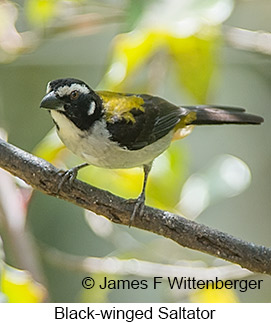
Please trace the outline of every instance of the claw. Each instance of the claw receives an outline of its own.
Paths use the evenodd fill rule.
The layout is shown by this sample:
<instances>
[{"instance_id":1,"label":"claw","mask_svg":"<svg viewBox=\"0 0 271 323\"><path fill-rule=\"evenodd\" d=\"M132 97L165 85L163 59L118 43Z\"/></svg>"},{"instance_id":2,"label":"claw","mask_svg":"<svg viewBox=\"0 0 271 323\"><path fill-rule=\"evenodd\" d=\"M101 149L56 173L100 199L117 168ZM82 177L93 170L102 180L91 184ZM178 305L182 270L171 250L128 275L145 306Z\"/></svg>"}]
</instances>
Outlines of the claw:
<instances>
[{"instance_id":1,"label":"claw","mask_svg":"<svg viewBox=\"0 0 271 323\"><path fill-rule=\"evenodd\" d=\"M79 169L83 168L84 167L89 165L86 163L85 163L74 167L66 171L60 170L59 173L64 173L60 175L62 176L62 177L57 187L57 194L59 193L63 185L67 180L71 186L72 185L77 176Z\"/></svg>"},{"instance_id":2,"label":"claw","mask_svg":"<svg viewBox=\"0 0 271 323\"><path fill-rule=\"evenodd\" d=\"M143 187L141 193L136 200L128 200L129 203L133 202L134 204L135 202L134 208L129 221L129 227L131 226L134 219L137 216L141 217L143 214L145 203L145 192L148 176L151 169L152 164L151 163L147 165L143 165L144 169L144 176Z\"/></svg>"},{"instance_id":3,"label":"claw","mask_svg":"<svg viewBox=\"0 0 271 323\"><path fill-rule=\"evenodd\" d=\"M60 171L59 173L63 172L63 174L61 174L62 177L58 185L57 190L57 192L58 194L64 184L67 180L72 185L73 182L77 176L78 172L78 170L75 166L75 168L72 168L66 171Z\"/></svg>"},{"instance_id":4,"label":"claw","mask_svg":"<svg viewBox=\"0 0 271 323\"><path fill-rule=\"evenodd\" d=\"M129 221L129 227L131 226L134 219L137 216L141 217L143 214L145 203L145 194L140 194L138 198L134 201L134 208Z\"/></svg>"}]
</instances>

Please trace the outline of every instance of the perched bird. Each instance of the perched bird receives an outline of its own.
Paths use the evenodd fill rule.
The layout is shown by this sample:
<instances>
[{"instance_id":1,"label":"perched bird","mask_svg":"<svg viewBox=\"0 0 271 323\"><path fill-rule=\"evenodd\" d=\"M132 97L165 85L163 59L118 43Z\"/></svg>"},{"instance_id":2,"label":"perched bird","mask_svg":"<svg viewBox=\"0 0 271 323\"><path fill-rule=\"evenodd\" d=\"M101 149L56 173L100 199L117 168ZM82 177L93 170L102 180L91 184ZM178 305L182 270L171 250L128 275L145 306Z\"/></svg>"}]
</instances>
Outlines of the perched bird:
<instances>
[{"instance_id":1,"label":"perched bird","mask_svg":"<svg viewBox=\"0 0 271 323\"><path fill-rule=\"evenodd\" d=\"M130 219L131 224L136 214L142 214L145 201L145 191L148 175L151 169L153 160L168 148L172 140L182 138L189 134L195 125L226 124L259 124L263 122L262 117L246 113L244 109L240 108L201 105L197 106L177 106L159 97L146 94L135 94L117 93L106 91L94 91L83 81L71 78L59 79L49 82L47 88L47 93L40 103L40 107L49 110L57 129L58 135L67 148L87 162L67 171L62 180L75 178L79 169L89 164L104 168L119 169L143 166L144 170L144 179L142 191L135 203L134 209Z\"/></svg>"}]
</instances>

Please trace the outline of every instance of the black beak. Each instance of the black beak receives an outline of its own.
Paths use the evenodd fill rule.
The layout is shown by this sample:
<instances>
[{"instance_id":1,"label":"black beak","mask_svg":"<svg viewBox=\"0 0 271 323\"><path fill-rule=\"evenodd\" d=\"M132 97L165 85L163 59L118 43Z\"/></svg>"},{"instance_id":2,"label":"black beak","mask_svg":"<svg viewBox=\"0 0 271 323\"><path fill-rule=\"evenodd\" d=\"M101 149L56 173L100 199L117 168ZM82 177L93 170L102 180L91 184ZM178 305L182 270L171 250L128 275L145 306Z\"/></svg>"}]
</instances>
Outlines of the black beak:
<instances>
[{"instance_id":1,"label":"black beak","mask_svg":"<svg viewBox=\"0 0 271 323\"><path fill-rule=\"evenodd\" d=\"M59 99L56 96L54 92L49 92L42 100L40 104L40 108L42 108L52 110L58 110L63 109L63 102Z\"/></svg>"}]
</instances>

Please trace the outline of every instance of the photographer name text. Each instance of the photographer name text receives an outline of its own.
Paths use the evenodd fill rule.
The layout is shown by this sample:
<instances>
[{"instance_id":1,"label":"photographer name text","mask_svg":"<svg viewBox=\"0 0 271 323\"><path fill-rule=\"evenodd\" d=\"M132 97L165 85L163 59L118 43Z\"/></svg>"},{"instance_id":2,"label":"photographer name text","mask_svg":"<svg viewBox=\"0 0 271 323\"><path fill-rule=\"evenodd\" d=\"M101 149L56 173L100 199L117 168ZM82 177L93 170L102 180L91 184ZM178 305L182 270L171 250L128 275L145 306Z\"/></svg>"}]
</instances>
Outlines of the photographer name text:
<instances>
[{"instance_id":1,"label":"photographer name text","mask_svg":"<svg viewBox=\"0 0 271 323\"><path fill-rule=\"evenodd\" d=\"M99 284L95 285L95 280L91 277L85 277L82 281L82 286L86 289L92 289L93 287L101 289L118 290L126 290L147 289L149 288L156 289L165 284L168 288L173 289L191 290L202 289L231 289L236 290L241 292L245 292L248 290L259 290L262 288L263 280L247 279L231 279L223 280L216 277L207 280L197 279L194 277L166 277L156 276L148 280L144 279L139 280L137 279L110 279L105 276L102 281L103 282L99 281Z\"/></svg>"}]
</instances>

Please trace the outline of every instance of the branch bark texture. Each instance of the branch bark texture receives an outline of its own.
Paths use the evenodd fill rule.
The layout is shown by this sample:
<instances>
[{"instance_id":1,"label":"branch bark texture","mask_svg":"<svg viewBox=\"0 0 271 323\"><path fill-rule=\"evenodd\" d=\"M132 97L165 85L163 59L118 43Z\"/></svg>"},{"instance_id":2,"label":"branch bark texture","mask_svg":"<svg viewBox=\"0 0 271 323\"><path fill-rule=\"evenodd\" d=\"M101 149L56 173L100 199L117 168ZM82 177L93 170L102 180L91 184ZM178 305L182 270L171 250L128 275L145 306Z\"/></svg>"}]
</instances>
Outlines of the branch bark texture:
<instances>
[{"instance_id":1,"label":"branch bark texture","mask_svg":"<svg viewBox=\"0 0 271 323\"><path fill-rule=\"evenodd\" d=\"M115 223L129 225L129 221L133 208L133 204L108 192L94 187L78 180L75 180L72 185L66 182L62 185L61 191L57 194L57 187L62 178L58 169L46 161L22 150L0 139L0 167L8 171L15 176L19 177L34 188L48 195L55 196L106 217ZM196 250L227 260L255 272L271 274L271 249L266 247L243 241L230 235L217 230L184 218L178 215L145 206L143 217L137 217L134 221L133 226L142 229L158 234L171 239L181 245Z\"/></svg>"}]
</instances>

